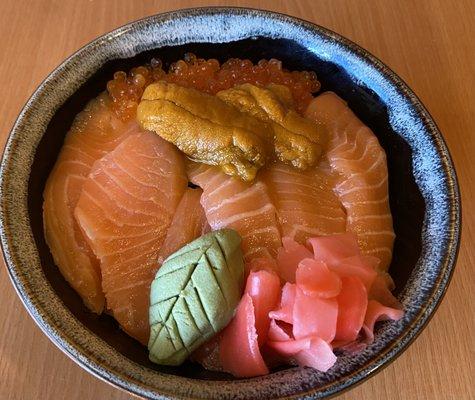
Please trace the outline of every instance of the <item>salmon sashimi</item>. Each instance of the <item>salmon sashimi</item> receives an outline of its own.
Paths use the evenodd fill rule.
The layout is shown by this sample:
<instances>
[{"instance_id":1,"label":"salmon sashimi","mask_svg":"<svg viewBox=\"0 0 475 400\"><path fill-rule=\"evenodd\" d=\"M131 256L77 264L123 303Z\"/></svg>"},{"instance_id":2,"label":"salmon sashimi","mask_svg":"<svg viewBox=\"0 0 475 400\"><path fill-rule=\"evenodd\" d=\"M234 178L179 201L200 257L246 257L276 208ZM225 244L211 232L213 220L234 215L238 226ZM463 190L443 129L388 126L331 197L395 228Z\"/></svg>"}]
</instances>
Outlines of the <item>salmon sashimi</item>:
<instances>
[{"instance_id":1,"label":"salmon sashimi","mask_svg":"<svg viewBox=\"0 0 475 400\"><path fill-rule=\"evenodd\" d=\"M265 182L277 211L278 220L281 227L282 236L289 237L302 244L306 243L307 239L314 236L329 235L345 232L346 228L346 214L339 200L333 191L335 179L329 170L321 167L302 171L280 163L276 163L266 168L260 176L261 181Z\"/></svg>"},{"instance_id":2,"label":"salmon sashimi","mask_svg":"<svg viewBox=\"0 0 475 400\"><path fill-rule=\"evenodd\" d=\"M201 196L203 192L200 188L193 189L187 188L177 208L172 220L171 224L157 258L159 265L163 264L166 258L182 247L210 230L204 210L200 203Z\"/></svg>"},{"instance_id":3,"label":"salmon sashimi","mask_svg":"<svg viewBox=\"0 0 475 400\"><path fill-rule=\"evenodd\" d=\"M187 182L183 158L176 148L153 133L144 132L129 137L114 150L95 163L93 168L86 181L75 211L76 218L100 263L102 278L102 285L106 299L107 307L126 332L145 345L149 339L149 323L148 318L150 285L158 268L157 257L177 207L187 186Z\"/></svg>"},{"instance_id":4,"label":"salmon sashimi","mask_svg":"<svg viewBox=\"0 0 475 400\"><path fill-rule=\"evenodd\" d=\"M45 236L55 262L64 277L81 297L88 308L93 312L101 313L104 306L104 296L101 285L101 276L98 261L91 250L74 218L73 214L85 180L91 169L94 162L112 150L128 136L139 131L138 125L134 122L126 124L119 120L108 106L104 96L100 96L96 99L92 100L76 118L65 139L64 144L53 169L47 181L44 192L43 217Z\"/></svg>"},{"instance_id":5,"label":"salmon sashimi","mask_svg":"<svg viewBox=\"0 0 475 400\"><path fill-rule=\"evenodd\" d=\"M330 141L327 156L330 165L341 175L341 179L334 189L337 194L347 213L347 230L357 233L358 242L364 254L376 256L381 260L379 270L387 270L391 261L394 238L394 234L388 196L388 173L385 153L373 132L361 122L342 99L332 92L327 92L313 99L306 110L306 116L325 125L329 131Z\"/></svg>"},{"instance_id":6,"label":"salmon sashimi","mask_svg":"<svg viewBox=\"0 0 475 400\"><path fill-rule=\"evenodd\" d=\"M201 202L206 214L208 222L213 230L221 229L227 227L235 230L242 236L242 247L245 260L249 261L254 258L263 257L275 257L278 249L281 245L281 238L275 208L270 199L266 185L258 181L251 184L226 175L217 168L203 164L189 163L188 168L188 175L191 182L201 187L203 191Z\"/></svg>"}]
</instances>

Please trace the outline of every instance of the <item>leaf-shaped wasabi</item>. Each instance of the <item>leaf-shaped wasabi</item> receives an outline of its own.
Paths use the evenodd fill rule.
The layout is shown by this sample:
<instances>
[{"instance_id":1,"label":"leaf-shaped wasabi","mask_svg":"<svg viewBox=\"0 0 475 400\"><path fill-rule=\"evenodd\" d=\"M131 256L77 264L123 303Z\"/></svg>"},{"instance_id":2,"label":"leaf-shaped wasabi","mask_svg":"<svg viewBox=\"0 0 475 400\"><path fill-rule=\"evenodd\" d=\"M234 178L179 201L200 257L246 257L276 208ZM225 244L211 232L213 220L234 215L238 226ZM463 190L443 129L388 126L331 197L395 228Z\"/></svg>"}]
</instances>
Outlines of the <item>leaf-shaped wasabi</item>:
<instances>
[{"instance_id":1,"label":"leaf-shaped wasabi","mask_svg":"<svg viewBox=\"0 0 475 400\"><path fill-rule=\"evenodd\" d=\"M167 258L157 273L151 286L150 299L150 323L149 356L152 362L164 365L180 365L192 352L226 326L233 316L242 294L244 274L244 263L240 245L241 239L237 232L228 228L209 233L188 244Z\"/></svg>"}]
</instances>

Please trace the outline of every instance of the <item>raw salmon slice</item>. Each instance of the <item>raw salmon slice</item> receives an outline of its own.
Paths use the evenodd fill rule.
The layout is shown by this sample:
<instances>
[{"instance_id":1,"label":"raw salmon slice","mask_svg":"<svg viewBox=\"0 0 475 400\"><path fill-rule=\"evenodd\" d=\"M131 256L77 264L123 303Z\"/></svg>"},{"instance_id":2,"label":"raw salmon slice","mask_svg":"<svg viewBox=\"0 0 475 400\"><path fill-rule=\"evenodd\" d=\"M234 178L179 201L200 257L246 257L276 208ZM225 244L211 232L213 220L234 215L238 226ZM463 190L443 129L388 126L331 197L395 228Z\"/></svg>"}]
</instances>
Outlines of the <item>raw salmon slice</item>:
<instances>
[{"instance_id":1,"label":"raw salmon slice","mask_svg":"<svg viewBox=\"0 0 475 400\"><path fill-rule=\"evenodd\" d=\"M176 210L171 224L157 258L160 266L165 259L185 245L206 233L210 230L204 210L200 203L200 199L203 192L200 188L193 189L187 188Z\"/></svg>"},{"instance_id":2,"label":"raw salmon slice","mask_svg":"<svg viewBox=\"0 0 475 400\"><path fill-rule=\"evenodd\" d=\"M327 154L329 163L341 176L340 182L336 185L335 190L341 201L347 213L347 230L357 233L358 242L364 254L376 256L381 260L380 269L387 270L391 261L393 244L395 238L388 198L388 174L386 160L386 155L372 131L361 122L342 99L332 92L327 92L312 100L306 111L306 116L323 124L327 127L330 135L330 142Z\"/></svg>"},{"instance_id":3,"label":"raw salmon slice","mask_svg":"<svg viewBox=\"0 0 475 400\"><path fill-rule=\"evenodd\" d=\"M101 285L101 277L98 261L91 250L74 218L73 213L81 192L85 180L95 161L114 149L120 142L133 133L137 133L140 129L136 123L125 124L115 117L114 113L110 110L104 98L100 97L92 100L76 118L65 139L64 144L53 169L47 181L44 192L43 217L45 236L55 262L64 277L82 298L88 308L97 313L101 313L104 306L104 296Z\"/></svg>"},{"instance_id":4,"label":"raw salmon slice","mask_svg":"<svg viewBox=\"0 0 475 400\"><path fill-rule=\"evenodd\" d=\"M281 238L277 220L275 208L270 199L266 185L258 180L252 184L244 182L239 179L228 176L215 167L203 164L189 163L188 168L188 175L191 182L201 187L203 191L201 202L206 214L208 222L213 230L225 228L231 228L237 231L242 237L242 248L246 261L260 257L275 257L278 249L281 245Z\"/></svg>"},{"instance_id":5,"label":"raw salmon slice","mask_svg":"<svg viewBox=\"0 0 475 400\"><path fill-rule=\"evenodd\" d=\"M106 297L107 307L126 332L144 344L148 342L149 332L148 316L150 285L158 268L157 257L166 235L174 214L187 185L183 158L176 148L153 133L144 132L130 137L96 163L83 186L83 190L75 210L75 216L100 262L102 277L102 286Z\"/></svg>"},{"instance_id":6,"label":"raw salmon slice","mask_svg":"<svg viewBox=\"0 0 475 400\"><path fill-rule=\"evenodd\" d=\"M310 237L335 234L345 232L346 228L346 215L338 198L332 190L337 180L328 169L322 166L304 171L299 171L292 167L279 163L267 167L259 177L267 185L272 200L276 208L278 218L281 228L282 236L289 237L304 245Z\"/></svg>"}]
</instances>

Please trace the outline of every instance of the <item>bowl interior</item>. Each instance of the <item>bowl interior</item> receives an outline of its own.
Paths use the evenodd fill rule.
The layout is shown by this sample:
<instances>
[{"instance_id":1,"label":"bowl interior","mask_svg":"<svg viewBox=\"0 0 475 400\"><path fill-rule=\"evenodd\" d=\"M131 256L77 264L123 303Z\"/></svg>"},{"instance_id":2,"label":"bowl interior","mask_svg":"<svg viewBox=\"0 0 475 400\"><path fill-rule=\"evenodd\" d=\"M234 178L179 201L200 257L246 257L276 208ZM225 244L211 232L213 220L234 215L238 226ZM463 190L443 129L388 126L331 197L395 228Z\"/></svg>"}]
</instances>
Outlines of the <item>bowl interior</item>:
<instances>
[{"instance_id":1,"label":"bowl interior","mask_svg":"<svg viewBox=\"0 0 475 400\"><path fill-rule=\"evenodd\" d=\"M411 148L390 126L386 105L372 91L360 86L335 64L323 61L292 40L259 37L234 42L213 44L207 43L194 43L165 47L143 52L131 58L110 60L85 82L54 114L37 149L28 185L28 207L31 226L40 257L43 270L53 289L79 321L125 356L134 361L149 368L176 375L204 379L233 379L228 375L207 371L196 364L187 363L178 368L158 367L148 360L147 349L121 331L114 319L106 315L97 316L87 311L80 298L66 282L55 265L43 235L42 210L42 194L46 180L54 164L66 134L76 114L82 110L88 101L104 90L107 82L117 70L127 71L133 67L149 62L152 57L161 59L165 66L183 57L188 51L205 58L216 58L222 62L233 57L248 58L255 62L263 58L276 58L282 61L284 67L290 70L314 70L322 84L322 91L332 90L348 102L350 107L377 136L387 155L389 171L390 206L393 215L396 238L390 272L396 283L396 294L403 289L421 253L421 240L425 203L412 174Z\"/></svg>"}]
</instances>

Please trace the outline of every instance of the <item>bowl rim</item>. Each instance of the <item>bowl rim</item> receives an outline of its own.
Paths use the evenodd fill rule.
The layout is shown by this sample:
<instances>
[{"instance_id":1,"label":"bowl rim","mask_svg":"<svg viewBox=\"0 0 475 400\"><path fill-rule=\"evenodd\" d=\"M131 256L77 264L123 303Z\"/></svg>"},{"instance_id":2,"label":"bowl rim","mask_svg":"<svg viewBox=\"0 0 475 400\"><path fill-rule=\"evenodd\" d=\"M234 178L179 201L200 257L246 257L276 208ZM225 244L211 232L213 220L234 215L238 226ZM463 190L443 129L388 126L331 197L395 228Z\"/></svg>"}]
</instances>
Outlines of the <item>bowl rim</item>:
<instances>
[{"instance_id":1,"label":"bowl rim","mask_svg":"<svg viewBox=\"0 0 475 400\"><path fill-rule=\"evenodd\" d=\"M449 247L443 259L444 266L434 283L432 292L419 313L401 337L401 341L385 348L383 352L380 352L368 363L342 378L323 387L337 386L334 390L322 395L333 397L362 383L382 370L403 353L420 334L434 315L446 292L453 274L460 245L461 229L461 196L454 164L445 140L431 115L417 96L401 77L380 60L368 51L352 41L329 29L297 17L282 13L247 7L214 6L212 7L195 7L179 9L153 15L130 22L101 35L82 46L52 70L37 87L22 108L9 134L3 150L0 168L0 229L2 253L10 280L27 311L46 336L64 353L80 366L103 381L127 392L143 397L145 393L154 394L153 398L177 398L174 393L158 392L140 382L132 382L145 390L138 392L134 386L130 386L131 377L122 376L116 371L110 371L118 378L114 381L105 371L86 358L78 357L82 350L61 333L56 331L42 316L26 293L24 285L15 272L15 266L11 244L8 239L8 226L4 217L5 205L3 201L3 195L5 188L5 175L9 170L10 148L19 128L20 123L34 104L37 96L61 69L85 50L102 44L112 37L122 35L142 23L161 23L166 18L206 15L252 14L274 20L281 18L286 23L297 23L317 35L323 36L340 44L347 50L369 62L373 68L378 69L405 98L414 109L435 142L438 156L442 162L448 186L451 190L449 198L450 208L450 237L447 243ZM322 386L280 398L299 398L303 396L319 396ZM67 344L73 345L74 352L69 351ZM253 379L245 379L236 382L247 383ZM392 352L391 356L383 358ZM355 380L348 382L356 376Z\"/></svg>"}]
</instances>

